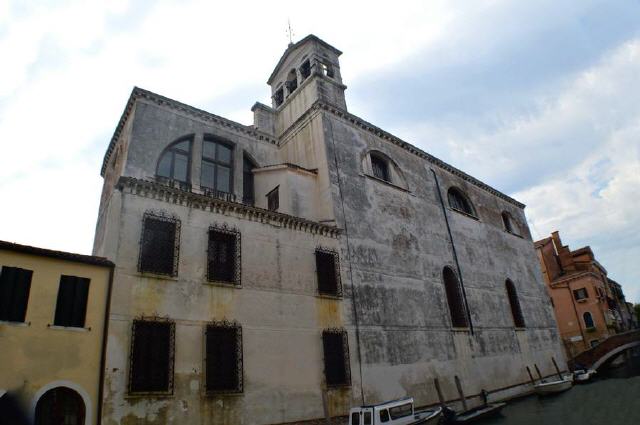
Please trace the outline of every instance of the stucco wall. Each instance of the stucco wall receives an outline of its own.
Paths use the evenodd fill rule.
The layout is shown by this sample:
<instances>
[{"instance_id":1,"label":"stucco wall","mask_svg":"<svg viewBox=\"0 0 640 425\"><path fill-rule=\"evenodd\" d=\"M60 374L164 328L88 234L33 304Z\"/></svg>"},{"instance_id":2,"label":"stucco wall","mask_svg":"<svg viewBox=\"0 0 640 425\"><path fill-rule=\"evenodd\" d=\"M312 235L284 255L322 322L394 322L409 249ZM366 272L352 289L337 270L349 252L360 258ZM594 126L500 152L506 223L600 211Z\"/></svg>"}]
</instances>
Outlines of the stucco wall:
<instances>
[{"instance_id":1,"label":"stucco wall","mask_svg":"<svg viewBox=\"0 0 640 425\"><path fill-rule=\"evenodd\" d=\"M103 331L109 276L109 268L8 251L0 250L0 266L19 267L33 271L25 323L0 322L0 387L19 395L32 415L36 402L47 390L60 386L70 387L85 399L87 424L96 424L100 364L102 349ZM62 274L90 278L85 324L85 328L66 328L53 326L60 279Z\"/></svg>"}]
</instances>

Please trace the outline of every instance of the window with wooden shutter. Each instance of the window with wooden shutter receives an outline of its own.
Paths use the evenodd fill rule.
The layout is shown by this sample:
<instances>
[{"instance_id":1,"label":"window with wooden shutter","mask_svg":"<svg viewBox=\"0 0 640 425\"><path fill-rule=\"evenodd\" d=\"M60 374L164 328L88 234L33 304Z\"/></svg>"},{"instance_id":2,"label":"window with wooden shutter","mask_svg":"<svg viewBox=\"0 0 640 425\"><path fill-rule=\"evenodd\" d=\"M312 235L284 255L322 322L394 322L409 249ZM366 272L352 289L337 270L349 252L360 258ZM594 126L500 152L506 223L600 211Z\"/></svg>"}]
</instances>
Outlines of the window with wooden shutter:
<instances>
[{"instance_id":1,"label":"window with wooden shutter","mask_svg":"<svg viewBox=\"0 0 640 425\"><path fill-rule=\"evenodd\" d=\"M83 328L85 324L85 320L89 288L90 279L81 277L62 275L60 279L59 288L57 298L54 325L59 326Z\"/></svg>"},{"instance_id":2,"label":"window with wooden shutter","mask_svg":"<svg viewBox=\"0 0 640 425\"><path fill-rule=\"evenodd\" d=\"M446 266L443 270L443 277L446 295L453 327L461 328L465 328L469 326L465 305L461 288L458 279L452 269Z\"/></svg>"},{"instance_id":3,"label":"window with wooden shutter","mask_svg":"<svg viewBox=\"0 0 640 425\"><path fill-rule=\"evenodd\" d=\"M238 393L243 391L243 367L242 344L242 329L240 325L224 321L208 324L205 333L206 355L205 363L206 365L206 394L223 393Z\"/></svg>"},{"instance_id":4,"label":"window with wooden shutter","mask_svg":"<svg viewBox=\"0 0 640 425\"><path fill-rule=\"evenodd\" d=\"M266 195L267 199L267 202L268 210L273 211L277 211L279 208L279 186L277 186Z\"/></svg>"},{"instance_id":5,"label":"window with wooden shutter","mask_svg":"<svg viewBox=\"0 0 640 425\"><path fill-rule=\"evenodd\" d=\"M0 321L21 322L25 321L31 282L33 272L22 268L2 266L0 273Z\"/></svg>"},{"instance_id":6,"label":"window with wooden shutter","mask_svg":"<svg viewBox=\"0 0 640 425\"><path fill-rule=\"evenodd\" d=\"M133 321L132 332L129 377L129 392L133 394L137 393L150 394L158 393L163 394L173 393L174 344L175 334L175 323L170 321L158 320L139 319Z\"/></svg>"},{"instance_id":7,"label":"window with wooden shutter","mask_svg":"<svg viewBox=\"0 0 640 425\"><path fill-rule=\"evenodd\" d=\"M473 206L466 195L460 190L452 187L448 191L448 196L449 206L453 209L474 217L476 216L475 211Z\"/></svg>"},{"instance_id":8,"label":"window with wooden shutter","mask_svg":"<svg viewBox=\"0 0 640 425\"><path fill-rule=\"evenodd\" d=\"M211 226L209 229L208 250L207 255L208 259L207 268L207 280L213 282L217 282L238 285L241 283L241 242L240 233L237 229L229 228L225 226Z\"/></svg>"},{"instance_id":9,"label":"window with wooden shutter","mask_svg":"<svg viewBox=\"0 0 640 425\"><path fill-rule=\"evenodd\" d=\"M342 290L341 285L338 254L334 251L317 248L315 252L316 266L316 271L318 283L318 292L322 295L342 296Z\"/></svg>"},{"instance_id":10,"label":"window with wooden shutter","mask_svg":"<svg viewBox=\"0 0 640 425\"><path fill-rule=\"evenodd\" d=\"M523 315L517 294L515 286L512 281L507 279L505 283L510 306L515 327L518 328L525 328L525 323Z\"/></svg>"},{"instance_id":11,"label":"window with wooden shutter","mask_svg":"<svg viewBox=\"0 0 640 425\"><path fill-rule=\"evenodd\" d=\"M140 250L138 266L138 271L173 276L177 276L180 228L180 221L175 218L158 215L150 213L145 213L143 220L143 226L140 245Z\"/></svg>"},{"instance_id":12,"label":"window with wooden shutter","mask_svg":"<svg viewBox=\"0 0 640 425\"><path fill-rule=\"evenodd\" d=\"M325 380L328 387L347 386L351 384L348 343L347 332L343 329L328 329L323 331L322 336L324 360L324 368Z\"/></svg>"}]
</instances>

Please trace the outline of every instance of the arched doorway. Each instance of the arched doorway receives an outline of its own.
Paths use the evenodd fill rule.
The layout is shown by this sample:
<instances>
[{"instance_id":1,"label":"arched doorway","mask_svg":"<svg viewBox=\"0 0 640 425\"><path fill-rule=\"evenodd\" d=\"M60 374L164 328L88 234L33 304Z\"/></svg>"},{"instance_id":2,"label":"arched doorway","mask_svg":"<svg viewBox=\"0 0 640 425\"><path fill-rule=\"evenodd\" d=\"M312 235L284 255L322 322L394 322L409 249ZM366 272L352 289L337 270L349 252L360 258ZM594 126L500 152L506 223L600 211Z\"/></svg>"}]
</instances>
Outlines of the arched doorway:
<instances>
[{"instance_id":1,"label":"arched doorway","mask_svg":"<svg viewBox=\"0 0 640 425\"><path fill-rule=\"evenodd\" d=\"M38 400L35 411L35 425L85 425L85 405L81 396L75 391L66 387L57 387L48 391Z\"/></svg>"}]
</instances>

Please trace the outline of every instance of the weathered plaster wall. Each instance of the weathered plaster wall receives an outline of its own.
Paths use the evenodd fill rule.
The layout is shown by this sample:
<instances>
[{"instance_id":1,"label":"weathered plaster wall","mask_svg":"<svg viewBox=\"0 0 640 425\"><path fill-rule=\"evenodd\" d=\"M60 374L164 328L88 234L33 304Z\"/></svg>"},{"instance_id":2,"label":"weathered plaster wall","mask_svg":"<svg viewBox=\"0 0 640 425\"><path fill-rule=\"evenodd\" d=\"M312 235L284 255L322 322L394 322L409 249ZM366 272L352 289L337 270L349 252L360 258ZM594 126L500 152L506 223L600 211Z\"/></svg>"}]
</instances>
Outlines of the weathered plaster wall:
<instances>
[{"instance_id":1,"label":"weathered plaster wall","mask_svg":"<svg viewBox=\"0 0 640 425\"><path fill-rule=\"evenodd\" d=\"M10 391L21 397L30 409L45 390L60 386L70 387L88 398L87 412L91 414L87 424L97 424L96 417L103 332L109 277L109 268L8 251L0 250L0 266L19 267L33 271L25 323L0 322L0 388ZM75 328L53 327L60 278L62 274L90 278L85 325L83 329Z\"/></svg>"},{"instance_id":2,"label":"weathered plaster wall","mask_svg":"<svg viewBox=\"0 0 640 425\"><path fill-rule=\"evenodd\" d=\"M346 229L341 243L348 244L353 272L354 300L360 332L365 402L374 402L411 394L420 405L437 401L431 378L439 377L447 397L455 398L454 375L460 376L466 392L476 394L483 388L490 390L528 381L525 365L536 363L544 373L553 373L552 356L563 366L564 361L552 312L542 281L523 211L516 206L435 166L402 148L326 112L324 123L330 170L337 226ZM442 269L448 265L457 271L432 169L438 177L457 252L475 333L452 331L442 279ZM405 177L408 191L366 176L362 168L362 158L371 148L382 152L395 161ZM465 191L477 210L478 220L459 213L448 207L446 192L453 185ZM508 277L516 286L527 326L525 330L515 331L504 284ZM511 211L524 237L518 237L503 230L500 214L504 210Z\"/></svg>"}]
</instances>

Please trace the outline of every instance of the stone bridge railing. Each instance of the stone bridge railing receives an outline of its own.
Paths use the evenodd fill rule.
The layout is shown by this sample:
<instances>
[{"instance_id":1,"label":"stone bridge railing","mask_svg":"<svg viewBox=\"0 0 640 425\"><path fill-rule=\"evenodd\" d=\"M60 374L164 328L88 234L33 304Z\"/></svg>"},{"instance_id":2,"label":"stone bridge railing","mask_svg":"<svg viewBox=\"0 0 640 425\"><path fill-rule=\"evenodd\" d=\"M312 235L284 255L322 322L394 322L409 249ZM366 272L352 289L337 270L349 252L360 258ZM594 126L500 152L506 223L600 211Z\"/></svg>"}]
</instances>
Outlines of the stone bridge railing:
<instances>
[{"instance_id":1,"label":"stone bridge railing","mask_svg":"<svg viewBox=\"0 0 640 425\"><path fill-rule=\"evenodd\" d=\"M573 369L576 363L581 364L589 368L598 367L610 357L618 352L636 345L640 346L640 328L611 336L594 347L579 354L568 362L569 367Z\"/></svg>"}]
</instances>

